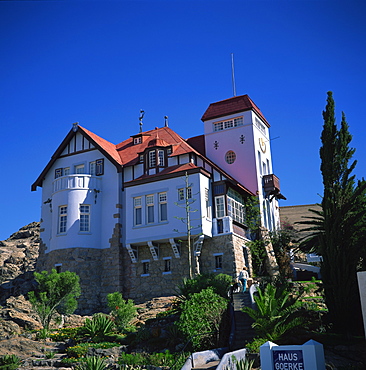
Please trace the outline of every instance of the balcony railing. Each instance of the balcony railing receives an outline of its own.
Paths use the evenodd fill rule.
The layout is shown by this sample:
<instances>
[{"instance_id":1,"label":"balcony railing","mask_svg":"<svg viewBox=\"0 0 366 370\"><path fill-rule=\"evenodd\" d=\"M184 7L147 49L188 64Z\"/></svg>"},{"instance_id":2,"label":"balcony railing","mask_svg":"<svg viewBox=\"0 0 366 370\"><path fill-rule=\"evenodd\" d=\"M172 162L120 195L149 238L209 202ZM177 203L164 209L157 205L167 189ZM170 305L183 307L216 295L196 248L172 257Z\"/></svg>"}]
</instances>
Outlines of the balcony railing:
<instances>
[{"instance_id":1,"label":"balcony railing","mask_svg":"<svg viewBox=\"0 0 366 370\"><path fill-rule=\"evenodd\" d=\"M63 176L58 178L53 181L53 193L64 190L83 189L90 189L101 190L101 178L95 176L84 174L75 174L71 175Z\"/></svg>"}]
</instances>

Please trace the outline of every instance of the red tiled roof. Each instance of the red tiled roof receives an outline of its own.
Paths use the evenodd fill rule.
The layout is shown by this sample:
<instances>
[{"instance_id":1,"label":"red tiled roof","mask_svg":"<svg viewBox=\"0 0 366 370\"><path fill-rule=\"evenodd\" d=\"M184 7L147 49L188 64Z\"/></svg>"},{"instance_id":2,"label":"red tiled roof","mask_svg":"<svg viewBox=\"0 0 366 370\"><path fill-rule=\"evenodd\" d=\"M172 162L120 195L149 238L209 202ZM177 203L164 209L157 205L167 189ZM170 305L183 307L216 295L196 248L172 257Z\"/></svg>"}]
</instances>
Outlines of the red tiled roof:
<instances>
[{"instance_id":1,"label":"red tiled roof","mask_svg":"<svg viewBox=\"0 0 366 370\"><path fill-rule=\"evenodd\" d=\"M195 151L187 144L184 139L168 127L162 127L142 133L145 135L149 135L148 139L143 140L142 143L136 144L135 145L132 137L116 145L117 151L119 154L123 166L132 165L139 161L139 154L144 152L146 148L153 146L163 147L172 146L172 156L193 152Z\"/></svg>"},{"instance_id":2,"label":"red tiled roof","mask_svg":"<svg viewBox=\"0 0 366 370\"><path fill-rule=\"evenodd\" d=\"M270 126L260 110L250 98L248 95L241 95L217 102L211 103L200 120L205 121L212 119L249 110L254 110L261 118L268 127Z\"/></svg>"},{"instance_id":3,"label":"red tiled roof","mask_svg":"<svg viewBox=\"0 0 366 370\"><path fill-rule=\"evenodd\" d=\"M88 137L95 143L97 147L99 147L106 153L117 163L121 165L122 165L122 162L120 157L116 149L116 145L102 138L81 126L79 124L78 126L79 130L85 133L87 137Z\"/></svg>"}]
</instances>

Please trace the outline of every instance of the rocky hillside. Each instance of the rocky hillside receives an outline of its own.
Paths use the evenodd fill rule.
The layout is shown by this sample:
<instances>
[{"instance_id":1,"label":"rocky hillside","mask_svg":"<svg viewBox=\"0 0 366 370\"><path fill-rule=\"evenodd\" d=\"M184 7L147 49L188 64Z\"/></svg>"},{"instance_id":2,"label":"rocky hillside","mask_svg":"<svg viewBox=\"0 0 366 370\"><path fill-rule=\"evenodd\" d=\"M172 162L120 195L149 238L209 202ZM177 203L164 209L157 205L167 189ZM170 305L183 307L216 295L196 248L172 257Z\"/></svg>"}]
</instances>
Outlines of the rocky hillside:
<instances>
[{"instance_id":1,"label":"rocky hillside","mask_svg":"<svg viewBox=\"0 0 366 370\"><path fill-rule=\"evenodd\" d=\"M40 226L38 222L35 222L23 227L18 231L13 234L7 239L0 242L0 303L2 306L9 297L24 294L30 290L34 284L33 273L38 256L40 239L39 236L39 228Z\"/></svg>"}]
</instances>

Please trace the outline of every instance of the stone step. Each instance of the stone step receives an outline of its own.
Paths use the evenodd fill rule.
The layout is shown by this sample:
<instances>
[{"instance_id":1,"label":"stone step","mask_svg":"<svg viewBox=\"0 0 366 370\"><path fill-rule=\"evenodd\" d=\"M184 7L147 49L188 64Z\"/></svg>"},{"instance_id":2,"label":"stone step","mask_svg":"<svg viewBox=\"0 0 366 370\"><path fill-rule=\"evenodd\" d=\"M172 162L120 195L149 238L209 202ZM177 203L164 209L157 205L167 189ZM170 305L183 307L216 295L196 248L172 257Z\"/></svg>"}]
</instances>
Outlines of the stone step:
<instances>
[{"instance_id":1,"label":"stone step","mask_svg":"<svg viewBox=\"0 0 366 370\"><path fill-rule=\"evenodd\" d=\"M208 363L201 365L193 367L192 370L204 369L205 370L212 370L216 369L216 368L220 362L220 360L216 360L218 361L212 361Z\"/></svg>"}]
</instances>

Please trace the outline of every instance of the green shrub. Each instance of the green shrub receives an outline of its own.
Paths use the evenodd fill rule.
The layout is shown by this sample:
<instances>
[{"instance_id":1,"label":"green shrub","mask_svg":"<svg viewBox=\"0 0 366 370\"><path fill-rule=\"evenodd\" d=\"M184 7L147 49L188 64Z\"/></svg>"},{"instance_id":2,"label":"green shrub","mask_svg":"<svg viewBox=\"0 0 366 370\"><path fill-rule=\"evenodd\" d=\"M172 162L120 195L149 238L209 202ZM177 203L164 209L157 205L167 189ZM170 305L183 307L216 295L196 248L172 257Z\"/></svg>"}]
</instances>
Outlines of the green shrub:
<instances>
[{"instance_id":1,"label":"green shrub","mask_svg":"<svg viewBox=\"0 0 366 370\"><path fill-rule=\"evenodd\" d=\"M176 364L175 368L181 368L186 360L189 354L187 353L171 354L168 350L161 353L150 353L152 354L144 353L134 353L130 354L126 353L122 353L118 360L118 364L122 367L126 368L127 366L130 370L131 365L133 368L149 366L147 365L158 367L171 367Z\"/></svg>"},{"instance_id":2,"label":"green shrub","mask_svg":"<svg viewBox=\"0 0 366 370\"><path fill-rule=\"evenodd\" d=\"M85 361L75 367L76 370L103 370L107 368L104 358L96 357L92 356L94 357L87 357Z\"/></svg>"},{"instance_id":3,"label":"green shrub","mask_svg":"<svg viewBox=\"0 0 366 370\"><path fill-rule=\"evenodd\" d=\"M74 358L79 359L83 357L87 354L89 348L106 349L118 346L121 344L114 342L101 342L99 343L80 343L74 346L66 348L66 352L69 358Z\"/></svg>"},{"instance_id":4,"label":"green shrub","mask_svg":"<svg viewBox=\"0 0 366 370\"><path fill-rule=\"evenodd\" d=\"M266 338L256 337L258 338L254 338L251 342L247 343L245 347L252 353L259 353L260 349L260 346L267 342L269 340Z\"/></svg>"},{"instance_id":5,"label":"green shrub","mask_svg":"<svg viewBox=\"0 0 366 370\"><path fill-rule=\"evenodd\" d=\"M0 356L0 369L3 370L14 370L18 368L20 366L21 362L20 358L18 356L14 355L3 355L5 356Z\"/></svg>"},{"instance_id":6,"label":"green shrub","mask_svg":"<svg viewBox=\"0 0 366 370\"><path fill-rule=\"evenodd\" d=\"M124 300L120 292L115 292L107 295L108 306L110 310L110 313L114 320L118 331L124 332L130 323L137 315L137 310L132 300Z\"/></svg>"},{"instance_id":7,"label":"green shrub","mask_svg":"<svg viewBox=\"0 0 366 370\"><path fill-rule=\"evenodd\" d=\"M109 335L113 334L114 322L107 316L103 314L99 313L95 314L91 320L86 317L85 323L83 327L83 333L93 341L98 342L105 340Z\"/></svg>"},{"instance_id":8,"label":"green shrub","mask_svg":"<svg viewBox=\"0 0 366 370\"><path fill-rule=\"evenodd\" d=\"M203 290L199 293L193 294L188 300L183 303L180 317L177 323L177 327L184 335L187 340L192 340L192 346L194 350L199 350L206 347L206 349L218 344L220 326L222 319L222 317L227 308L227 299L224 298L215 293L212 287Z\"/></svg>"}]
</instances>

